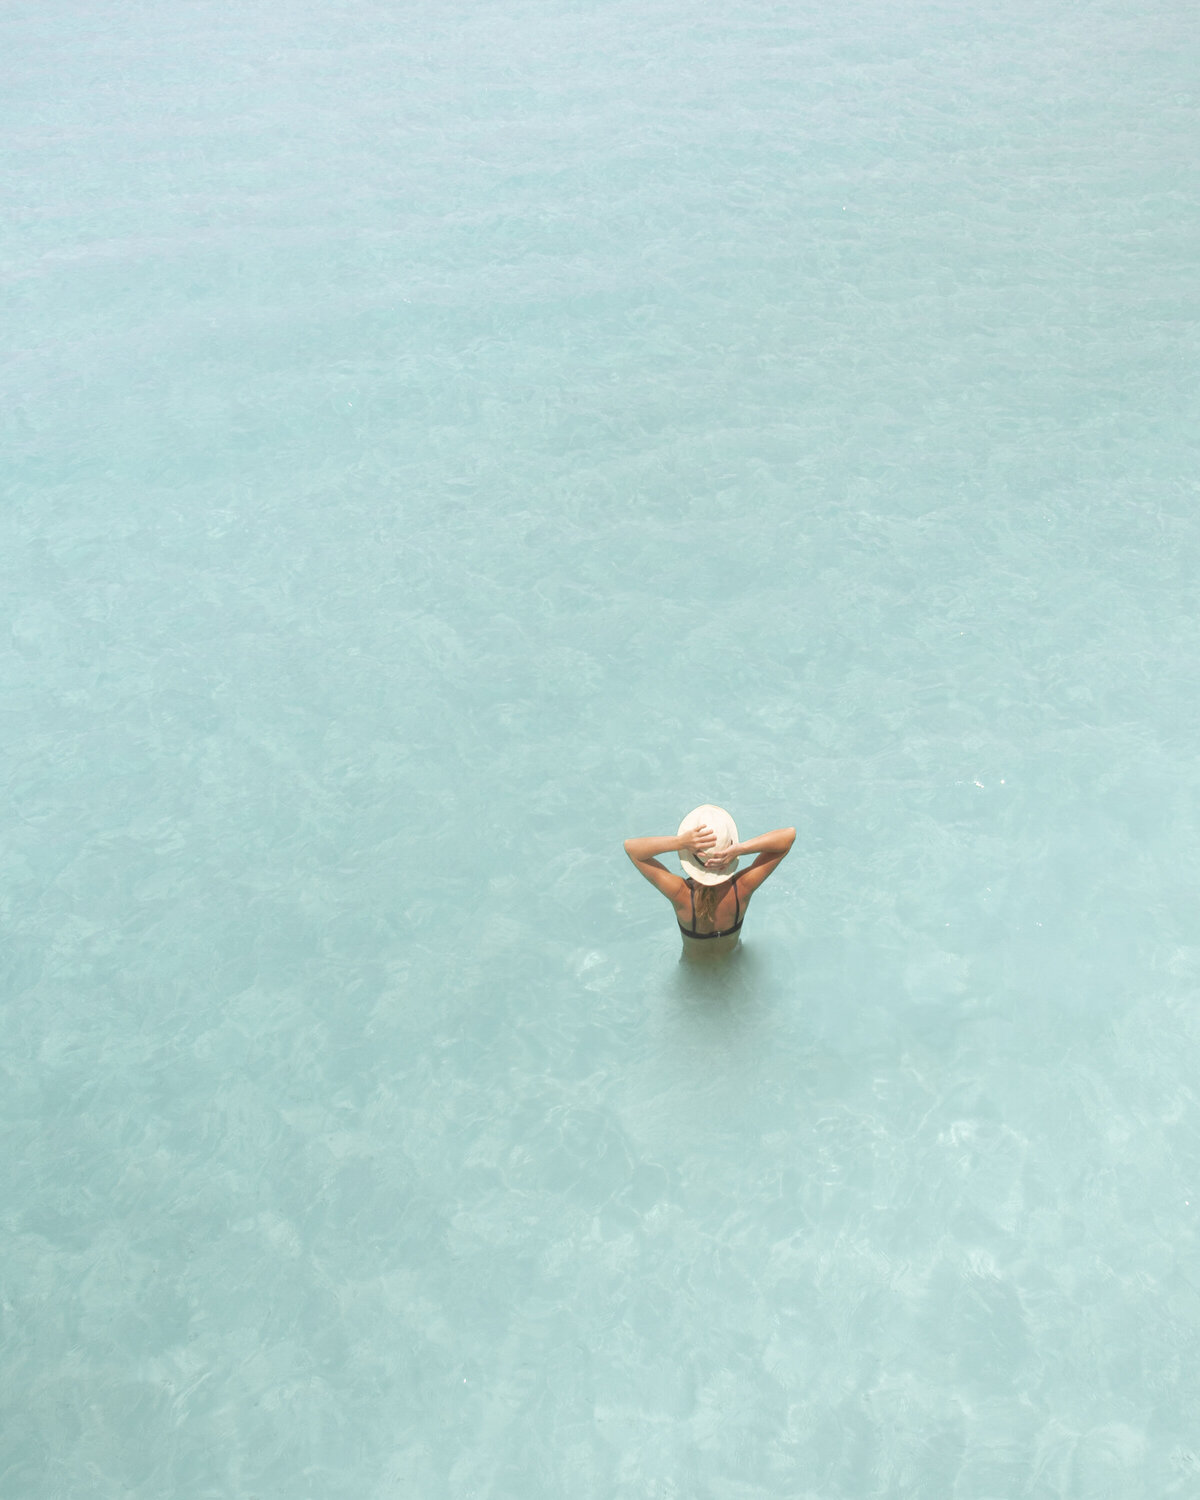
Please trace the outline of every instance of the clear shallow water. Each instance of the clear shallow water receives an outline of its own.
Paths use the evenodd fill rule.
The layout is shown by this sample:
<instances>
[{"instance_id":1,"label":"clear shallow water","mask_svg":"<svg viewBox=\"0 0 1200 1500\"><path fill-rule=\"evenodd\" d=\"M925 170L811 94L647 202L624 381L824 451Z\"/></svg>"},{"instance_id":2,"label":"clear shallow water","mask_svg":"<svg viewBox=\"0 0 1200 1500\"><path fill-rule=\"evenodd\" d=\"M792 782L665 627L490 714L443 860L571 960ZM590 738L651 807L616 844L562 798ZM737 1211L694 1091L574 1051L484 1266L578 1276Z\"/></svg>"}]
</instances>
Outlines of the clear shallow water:
<instances>
[{"instance_id":1,"label":"clear shallow water","mask_svg":"<svg viewBox=\"0 0 1200 1500\"><path fill-rule=\"evenodd\" d=\"M755 4L729 20L672 6L37 8L1 21L5 162L2 578L4 1135L0 1493L7 1496L1117 1497L1200 1493L1197 829L1196 27L1184 5L791 10ZM715 799L749 832L795 821L798 849L752 907L744 953L719 975L682 972L670 911L624 862L619 843Z\"/></svg>"}]
</instances>

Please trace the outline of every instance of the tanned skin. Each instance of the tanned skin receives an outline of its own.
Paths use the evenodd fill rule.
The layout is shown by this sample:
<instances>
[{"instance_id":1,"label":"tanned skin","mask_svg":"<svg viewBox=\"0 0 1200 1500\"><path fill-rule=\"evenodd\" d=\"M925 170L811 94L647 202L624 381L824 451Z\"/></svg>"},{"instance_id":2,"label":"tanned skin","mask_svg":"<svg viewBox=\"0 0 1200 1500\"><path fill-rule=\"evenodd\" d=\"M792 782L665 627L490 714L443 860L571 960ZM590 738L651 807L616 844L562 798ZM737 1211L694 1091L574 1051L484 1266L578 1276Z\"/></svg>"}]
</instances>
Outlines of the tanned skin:
<instances>
[{"instance_id":1,"label":"tanned skin","mask_svg":"<svg viewBox=\"0 0 1200 1500\"><path fill-rule=\"evenodd\" d=\"M715 833L703 823L676 836L631 838L624 841L625 851L639 872L672 902L680 925L687 926L691 921L692 895L685 880L667 869L655 856L689 849L697 860L716 873L734 859L753 854L757 856L751 866L737 872L737 900L731 880L715 886L697 886L696 925L699 933L719 931L732 925L738 902L743 912L751 895L771 875L790 850L795 838L795 828L784 828L717 850Z\"/></svg>"}]
</instances>

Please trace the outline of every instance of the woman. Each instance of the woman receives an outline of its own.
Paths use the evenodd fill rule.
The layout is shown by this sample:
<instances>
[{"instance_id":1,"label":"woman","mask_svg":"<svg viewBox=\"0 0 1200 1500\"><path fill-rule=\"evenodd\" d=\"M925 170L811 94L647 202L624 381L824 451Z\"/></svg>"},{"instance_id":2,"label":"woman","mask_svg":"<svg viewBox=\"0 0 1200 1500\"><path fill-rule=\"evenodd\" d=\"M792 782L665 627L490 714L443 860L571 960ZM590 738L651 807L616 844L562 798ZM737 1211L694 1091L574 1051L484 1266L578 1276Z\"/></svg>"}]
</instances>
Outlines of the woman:
<instances>
[{"instance_id":1,"label":"woman","mask_svg":"<svg viewBox=\"0 0 1200 1500\"><path fill-rule=\"evenodd\" d=\"M739 842L734 821L723 808L703 804L685 817L676 836L626 839L624 849L641 874L661 891L674 905L683 939L685 957L717 957L736 948L745 910L752 893L770 876L794 844L795 828L780 829L745 842ZM653 856L677 850L687 879L672 874ZM739 858L750 853L759 856L748 869L735 874Z\"/></svg>"}]
</instances>

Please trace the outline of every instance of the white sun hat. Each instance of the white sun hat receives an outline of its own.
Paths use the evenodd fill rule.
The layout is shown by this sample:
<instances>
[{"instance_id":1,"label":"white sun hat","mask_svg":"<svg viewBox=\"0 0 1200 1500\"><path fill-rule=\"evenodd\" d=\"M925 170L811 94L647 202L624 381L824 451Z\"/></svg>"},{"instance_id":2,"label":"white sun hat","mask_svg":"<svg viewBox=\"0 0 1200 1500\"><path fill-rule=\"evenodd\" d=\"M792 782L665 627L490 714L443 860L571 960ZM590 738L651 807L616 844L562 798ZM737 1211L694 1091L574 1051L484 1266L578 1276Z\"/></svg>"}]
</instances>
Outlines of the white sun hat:
<instances>
[{"instance_id":1,"label":"white sun hat","mask_svg":"<svg viewBox=\"0 0 1200 1500\"><path fill-rule=\"evenodd\" d=\"M711 860L723 849L729 848L738 842L738 833L733 819L727 811L714 805L705 804L696 808L682 820L676 835L680 837L702 825L707 825L716 836L716 844L706 857ZM706 885L717 885L730 878L737 868L738 862L736 858L718 870L713 870L700 863L692 849L679 850L680 864L685 874L697 882Z\"/></svg>"}]
</instances>

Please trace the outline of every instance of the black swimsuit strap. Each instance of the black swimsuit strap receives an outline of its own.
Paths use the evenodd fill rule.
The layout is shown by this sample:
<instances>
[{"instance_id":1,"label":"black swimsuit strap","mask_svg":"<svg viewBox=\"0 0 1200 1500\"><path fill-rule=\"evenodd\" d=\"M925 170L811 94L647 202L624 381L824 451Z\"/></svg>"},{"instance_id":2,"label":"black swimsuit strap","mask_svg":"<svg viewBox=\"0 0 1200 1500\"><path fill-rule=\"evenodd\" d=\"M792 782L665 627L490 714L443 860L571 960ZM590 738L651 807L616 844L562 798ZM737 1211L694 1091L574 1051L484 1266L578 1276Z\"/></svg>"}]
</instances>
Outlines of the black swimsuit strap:
<instances>
[{"instance_id":1,"label":"black swimsuit strap","mask_svg":"<svg viewBox=\"0 0 1200 1500\"><path fill-rule=\"evenodd\" d=\"M695 888L693 880L689 877L686 882L691 898L691 927L686 929L680 921L679 927L687 935L699 940L715 939L730 936L738 931L742 923L740 908L740 893L737 886L737 876L731 880L735 897L735 924L730 928L701 934L696 931Z\"/></svg>"}]
</instances>

